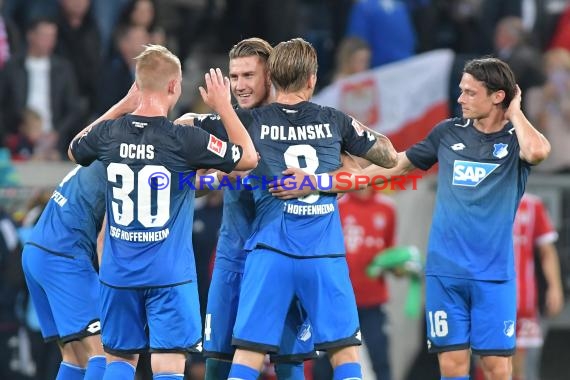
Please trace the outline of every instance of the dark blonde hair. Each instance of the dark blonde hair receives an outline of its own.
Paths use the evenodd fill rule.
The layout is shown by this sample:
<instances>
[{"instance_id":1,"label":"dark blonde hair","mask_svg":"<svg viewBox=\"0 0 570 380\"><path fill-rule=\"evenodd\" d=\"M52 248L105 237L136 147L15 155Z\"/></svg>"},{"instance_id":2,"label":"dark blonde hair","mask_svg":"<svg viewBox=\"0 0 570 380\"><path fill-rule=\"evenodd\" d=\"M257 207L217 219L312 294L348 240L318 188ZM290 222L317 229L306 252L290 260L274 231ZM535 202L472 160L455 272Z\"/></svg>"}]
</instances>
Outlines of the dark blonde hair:
<instances>
[{"instance_id":1,"label":"dark blonde hair","mask_svg":"<svg viewBox=\"0 0 570 380\"><path fill-rule=\"evenodd\" d=\"M166 47L159 45L146 45L144 51L135 57L136 65L136 83L141 90L159 90L165 87L169 81L176 77L181 75L181 64L179 58L171 52Z\"/></svg>"},{"instance_id":2,"label":"dark blonde hair","mask_svg":"<svg viewBox=\"0 0 570 380\"><path fill-rule=\"evenodd\" d=\"M229 58L230 60L238 58L242 58L246 57L257 56L261 58L265 62L267 61L273 49L270 44L266 41L260 38L253 37L245 39L235 44L229 52Z\"/></svg>"},{"instance_id":3,"label":"dark blonde hair","mask_svg":"<svg viewBox=\"0 0 570 380\"><path fill-rule=\"evenodd\" d=\"M303 89L312 74L316 75L318 67L316 51L310 43L300 38L296 38L285 42L280 43L274 47L267 63L271 78L273 84L278 91L293 92Z\"/></svg>"}]
</instances>

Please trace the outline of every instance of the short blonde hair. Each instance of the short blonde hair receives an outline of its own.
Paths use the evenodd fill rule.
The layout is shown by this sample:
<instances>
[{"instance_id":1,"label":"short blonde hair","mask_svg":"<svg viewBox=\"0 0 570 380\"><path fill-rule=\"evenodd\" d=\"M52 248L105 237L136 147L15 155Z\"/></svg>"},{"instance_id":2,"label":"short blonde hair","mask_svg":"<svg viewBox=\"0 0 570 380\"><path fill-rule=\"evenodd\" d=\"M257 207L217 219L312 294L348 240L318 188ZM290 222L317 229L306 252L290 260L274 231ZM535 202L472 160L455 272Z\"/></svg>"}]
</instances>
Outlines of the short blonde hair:
<instances>
[{"instance_id":1,"label":"short blonde hair","mask_svg":"<svg viewBox=\"0 0 570 380\"><path fill-rule=\"evenodd\" d=\"M168 83L171 80L181 76L181 64L179 58L162 45L145 45L145 50L134 58L136 62L136 82L140 90L149 90L154 91L163 89Z\"/></svg>"}]
</instances>

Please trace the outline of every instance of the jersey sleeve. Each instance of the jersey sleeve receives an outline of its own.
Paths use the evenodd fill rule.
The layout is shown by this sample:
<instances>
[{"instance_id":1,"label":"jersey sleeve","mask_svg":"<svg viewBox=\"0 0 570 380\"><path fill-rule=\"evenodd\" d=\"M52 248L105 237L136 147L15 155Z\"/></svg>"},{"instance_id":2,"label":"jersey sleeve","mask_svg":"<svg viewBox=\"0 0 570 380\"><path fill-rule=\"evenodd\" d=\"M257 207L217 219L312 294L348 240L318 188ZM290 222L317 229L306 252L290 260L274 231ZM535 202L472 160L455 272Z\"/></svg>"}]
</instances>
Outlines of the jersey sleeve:
<instances>
[{"instance_id":1,"label":"jersey sleeve","mask_svg":"<svg viewBox=\"0 0 570 380\"><path fill-rule=\"evenodd\" d=\"M218 114L211 114L204 118L196 119L194 125L199 128L224 140L229 140L227 132ZM253 118L250 111L249 113L247 110L237 109L236 113L242 123L248 131L253 122Z\"/></svg>"},{"instance_id":2,"label":"jersey sleeve","mask_svg":"<svg viewBox=\"0 0 570 380\"><path fill-rule=\"evenodd\" d=\"M195 168L207 169L212 168L220 170L228 173L232 171L242 157L243 150L241 146L229 142L199 128L181 128L179 139L185 147L185 157L188 164Z\"/></svg>"},{"instance_id":3,"label":"jersey sleeve","mask_svg":"<svg viewBox=\"0 0 570 380\"><path fill-rule=\"evenodd\" d=\"M438 150L441 139L446 127L446 123L445 121L438 124L428 135L425 139L415 144L406 151L406 155L412 164L416 167L422 170L427 170L437 163L438 159Z\"/></svg>"},{"instance_id":4,"label":"jersey sleeve","mask_svg":"<svg viewBox=\"0 0 570 380\"><path fill-rule=\"evenodd\" d=\"M97 159L100 149L103 145L101 136L107 129L110 123L103 121L84 133L77 141L72 142L70 149L75 160L79 164L83 166L87 166Z\"/></svg>"},{"instance_id":5,"label":"jersey sleeve","mask_svg":"<svg viewBox=\"0 0 570 380\"><path fill-rule=\"evenodd\" d=\"M535 214L536 220L533 233L533 242L535 246L539 246L543 244L548 244L557 241L558 235L552 224L551 220L548 214L545 206L543 202L539 200L535 204Z\"/></svg>"},{"instance_id":6,"label":"jersey sleeve","mask_svg":"<svg viewBox=\"0 0 570 380\"><path fill-rule=\"evenodd\" d=\"M376 142L376 137L370 132L365 130L357 120L337 110L337 120L339 124L342 137L342 150L356 156L364 156Z\"/></svg>"}]
</instances>

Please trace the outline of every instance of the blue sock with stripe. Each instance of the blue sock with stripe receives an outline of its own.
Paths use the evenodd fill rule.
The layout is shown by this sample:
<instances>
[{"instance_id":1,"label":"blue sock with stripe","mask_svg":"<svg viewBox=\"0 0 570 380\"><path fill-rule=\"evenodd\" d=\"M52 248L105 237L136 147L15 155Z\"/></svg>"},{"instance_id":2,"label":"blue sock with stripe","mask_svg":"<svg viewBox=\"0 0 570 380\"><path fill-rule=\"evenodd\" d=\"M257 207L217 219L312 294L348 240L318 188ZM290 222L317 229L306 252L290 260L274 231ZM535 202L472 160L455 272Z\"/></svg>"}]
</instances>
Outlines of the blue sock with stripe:
<instances>
[{"instance_id":1,"label":"blue sock with stripe","mask_svg":"<svg viewBox=\"0 0 570 380\"><path fill-rule=\"evenodd\" d=\"M259 371L251 367L239 364L232 364L229 375L227 380L256 380L259 376Z\"/></svg>"},{"instance_id":2,"label":"blue sock with stripe","mask_svg":"<svg viewBox=\"0 0 570 380\"><path fill-rule=\"evenodd\" d=\"M124 361L114 361L109 363L108 362L103 379L104 380L115 380L119 379L124 380L134 380L135 376L135 367L129 363Z\"/></svg>"},{"instance_id":3,"label":"blue sock with stripe","mask_svg":"<svg viewBox=\"0 0 570 380\"><path fill-rule=\"evenodd\" d=\"M361 365L356 362L345 363L338 366L334 369L333 380L362 380L362 376Z\"/></svg>"},{"instance_id":4,"label":"blue sock with stripe","mask_svg":"<svg viewBox=\"0 0 570 380\"><path fill-rule=\"evenodd\" d=\"M83 380L85 372L85 369L73 364L61 361L58 372L55 380Z\"/></svg>"},{"instance_id":5,"label":"blue sock with stripe","mask_svg":"<svg viewBox=\"0 0 570 380\"><path fill-rule=\"evenodd\" d=\"M93 356L88 360L84 380L99 380L103 379L106 367L106 360L105 356Z\"/></svg>"}]
</instances>

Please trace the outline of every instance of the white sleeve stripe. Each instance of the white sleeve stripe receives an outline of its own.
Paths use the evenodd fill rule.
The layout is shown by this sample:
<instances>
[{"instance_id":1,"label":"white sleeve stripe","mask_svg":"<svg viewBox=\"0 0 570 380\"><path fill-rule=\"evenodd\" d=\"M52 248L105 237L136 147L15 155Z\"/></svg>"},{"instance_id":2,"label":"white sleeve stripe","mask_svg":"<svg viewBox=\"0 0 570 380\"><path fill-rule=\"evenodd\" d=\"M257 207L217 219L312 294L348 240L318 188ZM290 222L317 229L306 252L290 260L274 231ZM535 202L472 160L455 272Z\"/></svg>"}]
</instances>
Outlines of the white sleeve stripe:
<instances>
[{"instance_id":1,"label":"white sleeve stripe","mask_svg":"<svg viewBox=\"0 0 570 380\"><path fill-rule=\"evenodd\" d=\"M535 245L538 246L545 244L553 243L554 242L558 240L558 234L555 230L550 232L546 233L539 236L535 239Z\"/></svg>"}]
</instances>

